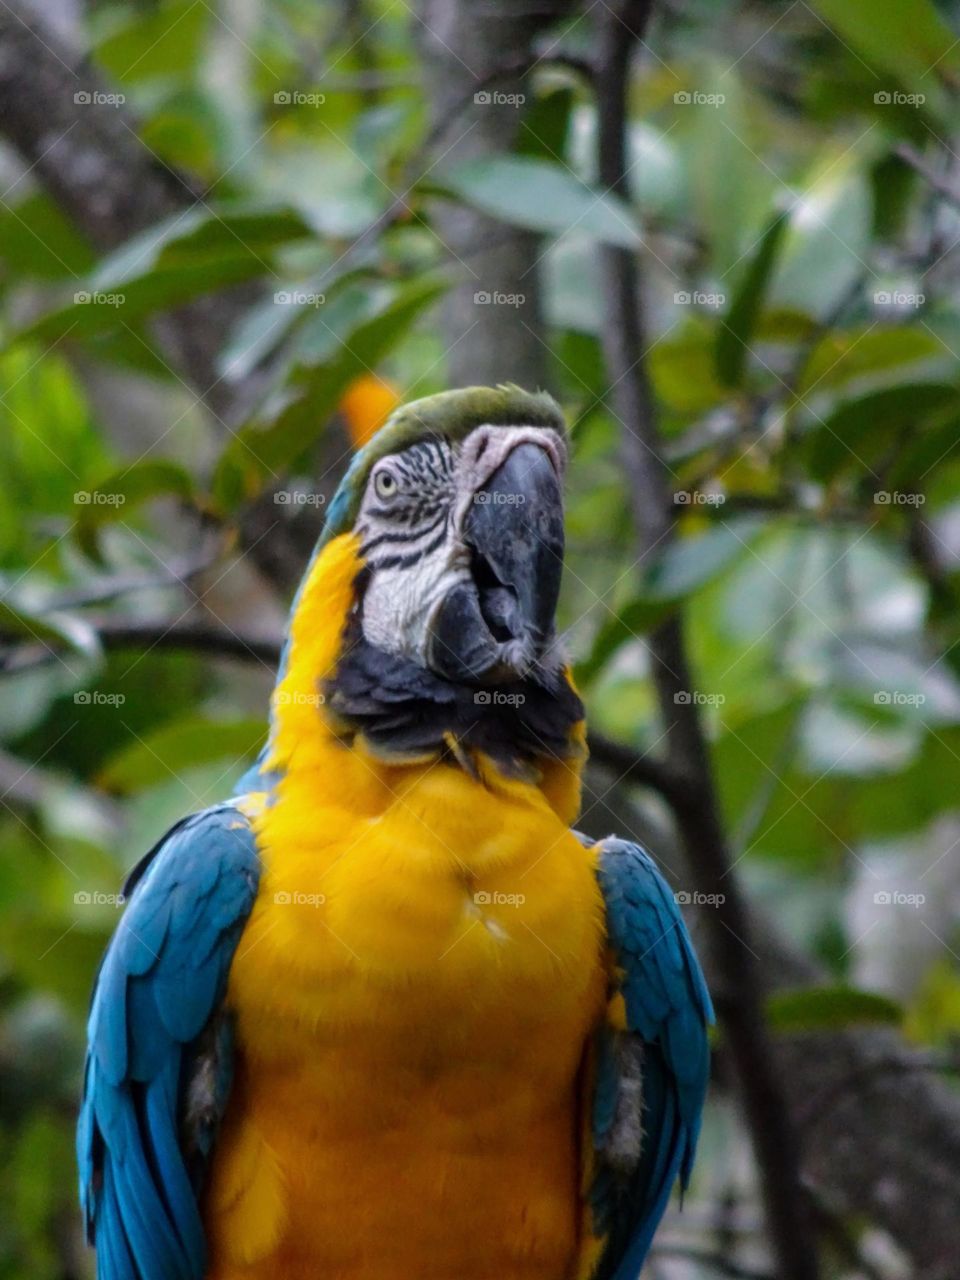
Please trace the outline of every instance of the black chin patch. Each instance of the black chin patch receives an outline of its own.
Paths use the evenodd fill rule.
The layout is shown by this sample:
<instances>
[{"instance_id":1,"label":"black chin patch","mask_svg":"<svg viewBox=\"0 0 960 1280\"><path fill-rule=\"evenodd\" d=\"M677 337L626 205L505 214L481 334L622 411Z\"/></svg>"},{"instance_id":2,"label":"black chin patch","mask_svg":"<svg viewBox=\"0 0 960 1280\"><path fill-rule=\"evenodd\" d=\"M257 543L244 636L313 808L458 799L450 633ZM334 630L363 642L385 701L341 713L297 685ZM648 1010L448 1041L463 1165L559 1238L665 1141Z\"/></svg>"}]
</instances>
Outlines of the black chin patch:
<instances>
[{"instance_id":1,"label":"black chin patch","mask_svg":"<svg viewBox=\"0 0 960 1280\"><path fill-rule=\"evenodd\" d=\"M533 669L525 678L488 688L444 678L405 657L389 654L369 644L356 618L348 626L344 647L336 672L323 686L327 707L346 734L361 733L372 748L393 759L448 753L446 737L452 734L463 748L478 750L490 756L508 775L525 776L542 760L571 758L579 753L570 736L573 726L583 718L583 704L560 671Z\"/></svg>"}]
</instances>

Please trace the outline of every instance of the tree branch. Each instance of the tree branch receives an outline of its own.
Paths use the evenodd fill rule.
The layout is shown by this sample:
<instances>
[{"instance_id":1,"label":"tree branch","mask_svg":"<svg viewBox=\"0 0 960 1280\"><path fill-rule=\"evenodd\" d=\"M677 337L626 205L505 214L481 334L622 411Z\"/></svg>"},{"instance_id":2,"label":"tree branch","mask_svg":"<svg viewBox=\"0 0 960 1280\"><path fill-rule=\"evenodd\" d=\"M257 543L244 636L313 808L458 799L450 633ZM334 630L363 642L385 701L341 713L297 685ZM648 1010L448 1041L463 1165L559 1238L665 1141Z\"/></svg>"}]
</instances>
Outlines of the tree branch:
<instances>
[{"instance_id":1,"label":"tree branch","mask_svg":"<svg viewBox=\"0 0 960 1280\"><path fill-rule=\"evenodd\" d=\"M231 657L246 661L256 661L275 670L279 661L283 641L248 636L206 623L187 620L168 622L162 619L149 621L102 619L93 623L101 646L108 651L129 648L191 651L217 657ZM54 660L56 656L49 644L37 645L16 634L0 631L0 647L13 647L12 656L0 666L5 673L20 671Z\"/></svg>"},{"instance_id":2,"label":"tree branch","mask_svg":"<svg viewBox=\"0 0 960 1280\"><path fill-rule=\"evenodd\" d=\"M613 772L621 782L649 788L657 792L669 800L679 796L680 789L667 761L650 754L638 755L632 748L596 732L590 732L587 737L591 760Z\"/></svg>"},{"instance_id":3,"label":"tree branch","mask_svg":"<svg viewBox=\"0 0 960 1280\"><path fill-rule=\"evenodd\" d=\"M755 967L745 903L729 857L697 704L688 696L692 687L681 620L677 615L651 634L649 646L672 774L682 783L682 797L673 793L673 807L690 869L701 892L719 896L720 905L708 913L706 922L715 973L727 997L722 1017L758 1166L771 1243L781 1280L815 1280L819 1271L811 1219L801 1189L798 1146L765 1025L760 981ZM605 308L603 343L615 412L624 425L622 443L641 560L670 537L669 481L662 457L655 403L646 363L640 276L634 252L605 245L600 252ZM600 10L598 67L599 173L602 187L627 197L626 111L631 55L651 16L652 0L616 0Z\"/></svg>"}]
</instances>

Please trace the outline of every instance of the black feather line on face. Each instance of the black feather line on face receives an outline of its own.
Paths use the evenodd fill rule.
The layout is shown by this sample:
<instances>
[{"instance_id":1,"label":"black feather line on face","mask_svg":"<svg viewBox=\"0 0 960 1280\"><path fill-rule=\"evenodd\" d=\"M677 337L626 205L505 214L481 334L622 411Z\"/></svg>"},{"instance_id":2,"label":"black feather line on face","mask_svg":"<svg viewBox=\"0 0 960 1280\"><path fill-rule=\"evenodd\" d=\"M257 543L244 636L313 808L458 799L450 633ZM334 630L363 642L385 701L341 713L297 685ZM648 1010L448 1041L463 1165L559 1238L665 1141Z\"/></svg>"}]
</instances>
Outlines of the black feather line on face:
<instances>
[{"instance_id":1,"label":"black feather line on face","mask_svg":"<svg viewBox=\"0 0 960 1280\"><path fill-rule=\"evenodd\" d=\"M333 677L323 684L326 705L347 735L361 733L371 749L391 758L449 754L445 736L452 734L462 747L483 752L510 776L528 776L541 760L574 758L581 750L571 739L572 728L583 718L583 705L560 670L536 670L523 679L489 688L450 682L404 657L388 654L367 642L355 614L344 635L344 650Z\"/></svg>"},{"instance_id":2,"label":"black feather line on face","mask_svg":"<svg viewBox=\"0 0 960 1280\"><path fill-rule=\"evenodd\" d=\"M445 542L447 535L445 526L429 544L404 554L397 554L377 561L374 567L381 570L397 568L408 568L437 550Z\"/></svg>"},{"instance_id":3,"label":"black feather line on face","mask_svg":"<svg viewBox=\"0 0 960 1280\"><path fill-rule=\"evenodd\" d=\"M360 554L363 559L369 562L373 551L384 544L397 545L405 545L424 537L446 523L449 512L444 507L429 523L413 528L402 528L383 532L374 537L368 542L363 543L360 549Z\"/></svg>"}]
</instances>

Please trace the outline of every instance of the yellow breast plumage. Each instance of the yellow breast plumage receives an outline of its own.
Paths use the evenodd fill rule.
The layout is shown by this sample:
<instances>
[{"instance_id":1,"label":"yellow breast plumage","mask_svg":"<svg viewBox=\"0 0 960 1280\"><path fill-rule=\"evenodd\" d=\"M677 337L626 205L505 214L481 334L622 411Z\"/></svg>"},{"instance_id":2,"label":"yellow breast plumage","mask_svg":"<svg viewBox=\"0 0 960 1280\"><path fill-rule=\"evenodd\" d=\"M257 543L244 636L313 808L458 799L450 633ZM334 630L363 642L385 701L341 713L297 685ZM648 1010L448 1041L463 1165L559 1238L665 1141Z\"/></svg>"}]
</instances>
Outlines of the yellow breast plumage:
<instances>
[{"instance_id":1,"label":"yellow breast plumage","mask_svg":"<svg viewBox=\"0 0 960 1280\"><path fill-rule=\"evenodd\" d=\"M537 786L501 778L487 761L477 760L478 779L451 764L386 765L356 745L348 749L314 723L309 754L290 753L281 725L274 763L285 770L274 800L256 820L263 867L259 896L234 960L228 993L238 1030L238 1076L216 1159L207 1210L215 1276L455 1277L487 1275L494 1256L503 1275L554 1278L564 1273L575 1250L578 1166L576 1085L583 1045L602 1003L601 908L590 857ZM294 649L279 696L296 716L318 707L291 695L312 686L333 638L305 619L337 617L331 597L350 576L350 547L329 549L299 610L310 643ZM475 1262L478 1229L498 1241Z\"/></svg>"}]
</instances>

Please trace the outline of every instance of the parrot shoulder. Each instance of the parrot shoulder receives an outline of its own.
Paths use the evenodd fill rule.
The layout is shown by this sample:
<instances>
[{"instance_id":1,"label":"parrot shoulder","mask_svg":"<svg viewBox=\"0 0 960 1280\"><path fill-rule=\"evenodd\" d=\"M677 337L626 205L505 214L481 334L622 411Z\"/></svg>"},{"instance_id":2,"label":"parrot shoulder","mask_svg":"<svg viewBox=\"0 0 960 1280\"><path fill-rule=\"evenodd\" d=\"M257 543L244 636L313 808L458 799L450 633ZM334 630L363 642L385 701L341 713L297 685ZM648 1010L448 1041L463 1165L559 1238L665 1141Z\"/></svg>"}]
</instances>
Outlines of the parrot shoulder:
<instances>
[{"instance_id":1,"label":"parrot shoulder","mask_svg":"<svg viewBox=\"0 0 960 1280\"><path fill-rule=\"evenodd\" d=\"M712 1005L697 957L675 898L650 855L634 843L610 836L596 845L596 871L604 902L610 979L607 1014L589 1054L585 1116L586 1132L584 1274L592 1280L632 1280L639 1272L676 1180L685 1189L692 1167L709 1076L708 1028L713 1019Z\"/></svg>"},{"instance_id":2,"label":"parrot shoulder","mask_svg":"<svg viewBox=\"0 0 960 1280\"><path fill-rule=\"evenodd\" d=\"M77 1144L81 1199L87 1235L98 1251L98 1280L201 1280L206 1266L206 1249L198 1199L231 1084L232 1024L222 1005L233 955L256 896L261 867L246 802L242 799L204 810L177 823L134 869L125 885L126 907L103 958L93 993L88 1025L88 1046Z\"/></svg>"}]
</instances>

